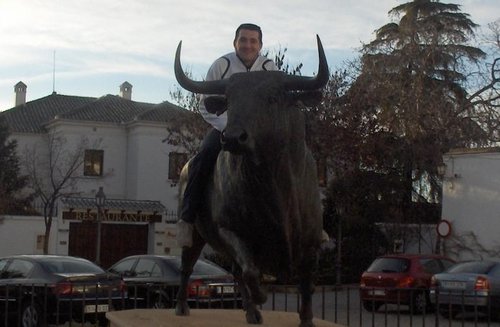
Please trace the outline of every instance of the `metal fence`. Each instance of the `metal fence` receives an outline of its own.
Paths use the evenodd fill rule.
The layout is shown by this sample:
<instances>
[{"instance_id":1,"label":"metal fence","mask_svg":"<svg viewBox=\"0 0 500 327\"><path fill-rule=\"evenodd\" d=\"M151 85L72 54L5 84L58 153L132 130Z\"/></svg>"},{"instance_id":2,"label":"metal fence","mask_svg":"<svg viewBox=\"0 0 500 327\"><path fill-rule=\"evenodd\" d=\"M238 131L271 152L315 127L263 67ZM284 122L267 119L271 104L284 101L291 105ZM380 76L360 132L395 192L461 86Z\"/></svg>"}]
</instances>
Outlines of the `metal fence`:
<instances>
[{"instance_id":1,"label":"metal fence","mask_svg":"<svg viewBox=\"0 0 500 327\"><path fill-rule=\"evenodd\" d=\"M452 309L439 301L439 294L434 304L431 303L420 312L415 312L411 302L405 305L402 301L394 303L384 303L375 310L366 310L360 297L359 287L355 285L331 286L318 286L313 296L313 309L314 317L346 326L357 326L361 327L376 326L451 326L500 326L500 319L493 319L497 314L496 309L490 305L485 308L477 306L470 306L464 305L465 299L460 303L454 305L452 310L442 310L443 306L447 309ZM271 285L268 290L269 297L267 302L262 306L264 310L274 310L292 312L298 312L300 297L294 286L283 286ZM408 292L412 293L421 292L421 289L391 289L398 293ZM489 298L488 303L495 303Z\"/></svg>"},{"instance_id":2,"label":"metal fence","mask_svg":"<svg viewBox=\"0 0 500 327\"><path fill-rule=\"evenodd\" d=\"M431 304L418 313L414 312L411 305L400 303L384 303L375 310L368 311L364 308L359 289L357 285L348 285L338 286L326 285L317 287L313 297L313 312L315 318L333 322L343 326L405 326L500 326L500 320L492 318L497 314L494 307L488 306L484 312L482 307L466 306L464 302L455 305L452 310L440 310L439 296L437 303ZM70 303L69 309L63 310L63 306L58 302L48 304L47 300L50 291L48 288L40 297L31 296L23 300L23 306L13 306L14 300L22 301L20 297L29 293L30 286L18 286L22 288L14 292L10 286L10 294L17 294L18 299L12 299L7 288L3 285L0 289L0 326L28 326L23 324L22 308L29 304L40 309L39 326L89 326L106 325L105 321L97 319L97 315L77 313L78 302L81 298ZM298 312L300 303L300 296L295 286L273 285L267 285L268 297L266 302L260 306L262 310L293 312ZM241 308L241 303L235 298L233 303L227 305L227 298L223 301L222 297L203 303L195 301L189 304L193 308ZM118 301L119 305L109 306L109 310L119 310L139 307L138 302L124 297ZM55 320L49 321L46 314L49 309L48 305L56 306L53 311L56 316ZM145 298L146 307L155 307L153 298ZM7 313L11 311L16 308L14 315L17 319L8 319ZM71 316L68 322L57 323L64 320L58 316ZM176 303L169 302L162 308L172 308ZM174 299L175 295L173 290L168 297ZM493 303L492 299L488 299L488 303ZM111 303L112 299L108 299L107 303ZM409 290L417 292L422 290ZM448 316L443 313L448 311ZM95 312L99 311L96 306Z\"/></svg>"}]
</instances>

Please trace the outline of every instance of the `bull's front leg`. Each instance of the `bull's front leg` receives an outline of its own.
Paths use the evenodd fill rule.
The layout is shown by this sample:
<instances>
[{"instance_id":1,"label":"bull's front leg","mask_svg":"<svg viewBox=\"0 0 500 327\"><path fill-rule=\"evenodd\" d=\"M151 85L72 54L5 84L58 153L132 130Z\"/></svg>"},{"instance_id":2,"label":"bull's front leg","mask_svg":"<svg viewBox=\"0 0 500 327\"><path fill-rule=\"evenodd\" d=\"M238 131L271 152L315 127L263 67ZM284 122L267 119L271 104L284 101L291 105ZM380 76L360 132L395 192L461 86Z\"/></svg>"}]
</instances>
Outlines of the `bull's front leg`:
<instances>
[{"instance_id":1,"label":"bull's front leg","mask_svg":"<svg viewBox=\"0 0 500 327\"><path fill-rule=\"evenodd\" d=\"M187 301L188 293L187 288L190 276L192 274L193 268L199 257L204 246L205 242L197 235L195 235L199 237L193 237L193 243L192 247L183 247L182 252L181 261L181 276L180 285L177 294L177 300L175 312L177 316L187 316L190 314L189 307Z\"/></svg>"},{"instance_id":2,"label":"bull's front leg","mask_svg":"<svg viewBox=\"0 0 500 327\"><path fill-rule=\"evenodd\" d=\"M316 276L318 261L318 252L312 248L302 259L299 269L299 289L301 296L301 303L299 312L300 320L301 320L300 327L314 327L313 319L312 304L312 296L314 292L314 280Z\"/></svg>"},{"instance_id":3,"label":"bull's front leg","mask_svg":"<svg viewBox=\"0 0 500 327\"><path fill-rule=\"evenodd\" d=\"M300 327L314 327L314 323L312 321L313 317L312 306L312 295L314 292L314 285L311 281L306 278L301 278L299 286L299 290L301 294L301 303L299 313L301 324L300 322Z\"/></svg>"},{"instance_id":4,"label":"bull's front leg","mask_svg":"<svg viewBox=\"0 0 500 327\"><path fill-rule=\"evenodd\" d=\"M263 324L263 319L261 314L257 307L257 306L266 302L267 298L266 293L261 290L260 283L260 270L256 267L247 245L235 234L231 231L221 228L219 231L221 237L226 244L233 259L241 269L241 275L240 282L244 285L240 285L241 288L246 288L241 291L249 293L247 304L245 308L246 312L246 319L248 324Z\"/></svg>"}]
</instances>

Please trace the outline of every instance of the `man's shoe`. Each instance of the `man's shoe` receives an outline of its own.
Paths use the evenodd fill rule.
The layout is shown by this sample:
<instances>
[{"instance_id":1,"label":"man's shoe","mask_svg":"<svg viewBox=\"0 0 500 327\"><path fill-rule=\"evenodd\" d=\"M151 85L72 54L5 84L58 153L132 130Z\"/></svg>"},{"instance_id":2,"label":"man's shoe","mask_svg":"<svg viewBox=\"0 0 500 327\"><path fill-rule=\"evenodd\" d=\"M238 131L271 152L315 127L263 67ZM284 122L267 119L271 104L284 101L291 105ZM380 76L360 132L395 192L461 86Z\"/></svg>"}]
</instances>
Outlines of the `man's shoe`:
<instances>
[{"instance_id":1,"label":"man's shoe","mask_svg":"<svg viewBox=\"0 0 500 327\"><path fill-rule=\"evenodd\" d=\"M177 221L177 236L176 234L177 244L181 247L191 247L192 245L193 224L187 222L181 219Z\"/></svg>"}]
</instances>

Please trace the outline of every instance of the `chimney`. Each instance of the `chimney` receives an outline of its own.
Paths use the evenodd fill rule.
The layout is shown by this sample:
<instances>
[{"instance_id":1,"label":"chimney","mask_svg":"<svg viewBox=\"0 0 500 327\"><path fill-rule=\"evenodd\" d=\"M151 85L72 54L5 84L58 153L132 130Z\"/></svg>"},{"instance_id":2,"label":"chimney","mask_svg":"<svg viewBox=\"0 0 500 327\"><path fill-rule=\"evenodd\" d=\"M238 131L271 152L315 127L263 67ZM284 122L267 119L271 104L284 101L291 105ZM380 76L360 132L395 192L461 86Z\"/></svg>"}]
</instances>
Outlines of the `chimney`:
<instances>
[{"instance_id":1,"label":"chimney","mask_svg":"<svg viewBox=\"0 0 500 327\"><path fill-rule=\"evenodd\" d=\"M24 105L26 102L26 94L27 86L21 81L20 81L14 86L15 98L15 106Z\"/></svg>"},{"instance_id":2,"label":"chimney","mask_svg":"<svg viewBox=\"0 0 500 327\"><path fill-rule=\"evenodd\" d=\"M132 90L132 85L126 81L120 85L120 96L125 99L130 100L131 100Z\"/></svg>"}]
</instances>

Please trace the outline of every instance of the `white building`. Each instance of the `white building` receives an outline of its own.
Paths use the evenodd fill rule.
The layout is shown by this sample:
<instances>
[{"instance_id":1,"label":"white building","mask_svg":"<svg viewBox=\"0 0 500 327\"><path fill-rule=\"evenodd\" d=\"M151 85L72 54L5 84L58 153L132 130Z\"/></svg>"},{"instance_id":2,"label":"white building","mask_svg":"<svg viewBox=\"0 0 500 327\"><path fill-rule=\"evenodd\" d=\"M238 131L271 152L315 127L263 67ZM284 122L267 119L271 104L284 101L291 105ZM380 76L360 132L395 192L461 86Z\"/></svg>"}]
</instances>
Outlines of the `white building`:
<instances>
[{"instance_id":1,"label":"white building","mask_svg":"<svg viewBox=\"0 0 500 327\"><path fill-rule=\"evenodd\" d=\"M443 156L446 169L444 173L442 218L449 223L449 235L442 239L442 249L444 253L460 260L477 259L500 259L500 148L486 148L482 149L467 149L453 150Z\"/></svg>"},{"instance_id":2,"label":"white building","mask_svg":"<svg viewBox=\"0 0 500 327\"><path fill-rule=\"evenodd\" d=\"M126 255L142 253L171 254L179 253L175 240L175 227L177 204L177 181L180 168L187 158L182 148L171 145L164 140L169 136L168 127L174 117L191 117L191 113L170 103L151 104L131 101L132 87L127 81L120 86L120 96L108 95L98 98L54 94L26 103L26 85L20 81L15 87L16 106L0 114L6 118L12 137L18 141L18 153L21 158L29 158L47 179L50 170L47 165L50 152L54 158L55 150L60 150L58 168L65 167L64 161L79 152L84 154L84 162L76 172L70 196L59 201L57 214L52 225L49 246L49 253L77 255L94 260L96 255L96 230L97 210L94 197L101 186L107 197L101 216L101 264L106 266ZM0 255L19 253L41 253L45 224L42 217L28 217L8 216L0 218Z\"/></svg>"}]
</instances>

